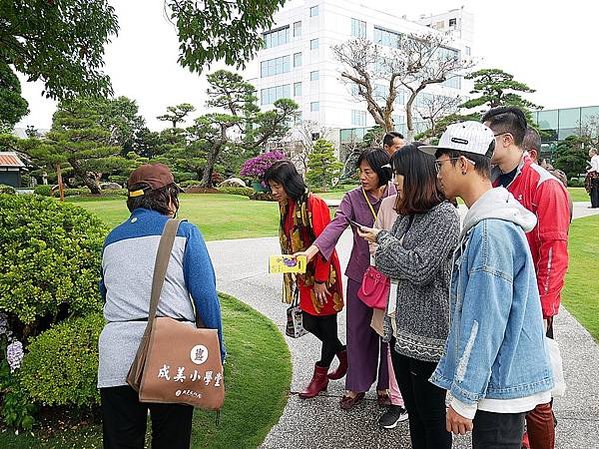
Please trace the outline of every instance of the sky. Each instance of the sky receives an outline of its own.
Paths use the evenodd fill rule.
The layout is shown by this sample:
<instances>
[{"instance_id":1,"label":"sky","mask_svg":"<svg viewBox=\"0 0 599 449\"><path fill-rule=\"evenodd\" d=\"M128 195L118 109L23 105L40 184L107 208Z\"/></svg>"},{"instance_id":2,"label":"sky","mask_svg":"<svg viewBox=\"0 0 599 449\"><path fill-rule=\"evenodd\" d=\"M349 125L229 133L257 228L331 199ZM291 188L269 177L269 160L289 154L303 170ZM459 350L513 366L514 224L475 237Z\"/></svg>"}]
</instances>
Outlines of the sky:
<instances>
[{"instance_id":1,"label":"sky","mask_svg":"<svg viewBox=\"0 0 599 449\"><path fill-rule=\"evenodd\" d=\"M406 2L399 0L374 0L377 9L391 12L398 17L405 14L411 19L416 19L422 14L433 14L464 6L466 10L474 14L475 28L473 54L480 60L478 68L501 68L537 91L527 97L537 104L550 108L599 105L599 89L596 85L599 73L599 59L593 51L598 37L597 18L599 14L599 3L586 0L571 0L567 2L552 2L536 0L506 0L491 2L468 0L455 1L425 0ZM106 48L105 71L111 78L115 95L123 95L136 100L151 129L161 129L168 125L156 120L156 116L164 113L167 106L187 102L201 109L205 100L206 79L178 66L178 42L175 28L165 17L162 0L111 0L119 19L120 32ZM42 83L27 83L21 76L23 95L29 103L30 114L16 126L33 125L37 128L49 128L56 103L41 96ZM221 68L223 64L214 64L210 70Z\"/></svg>"}]
</instances>

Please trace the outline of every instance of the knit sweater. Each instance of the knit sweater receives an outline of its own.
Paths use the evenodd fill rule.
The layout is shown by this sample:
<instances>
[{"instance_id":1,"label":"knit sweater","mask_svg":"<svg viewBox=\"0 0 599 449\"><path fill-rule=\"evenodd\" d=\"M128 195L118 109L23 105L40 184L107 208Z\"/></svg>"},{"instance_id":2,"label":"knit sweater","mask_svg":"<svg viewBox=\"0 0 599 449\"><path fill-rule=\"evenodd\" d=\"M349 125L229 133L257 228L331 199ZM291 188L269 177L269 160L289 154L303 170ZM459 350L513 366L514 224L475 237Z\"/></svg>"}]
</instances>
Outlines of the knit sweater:
<instances>
[{"instance_id":1,"label":"knit sweater","mask_svg":"<svg viewBox=\"0 0 599 449\"><path fill-rule=\"evenodd\" d=\"M443 202L425 213L399 217L390 231L381 231L377 238L378 247L375 256L376 268L398 283L397 296L396 322L397 326L395 351L405 356L424 361L433 362L439 361L442 355L449 330L449 287L451 271L451 259L458 240L460 222L456 208L448 202ZM388 342L393 334L390 319L387 315L384 325L384 340Z\"/></svg>"}]
</instances>

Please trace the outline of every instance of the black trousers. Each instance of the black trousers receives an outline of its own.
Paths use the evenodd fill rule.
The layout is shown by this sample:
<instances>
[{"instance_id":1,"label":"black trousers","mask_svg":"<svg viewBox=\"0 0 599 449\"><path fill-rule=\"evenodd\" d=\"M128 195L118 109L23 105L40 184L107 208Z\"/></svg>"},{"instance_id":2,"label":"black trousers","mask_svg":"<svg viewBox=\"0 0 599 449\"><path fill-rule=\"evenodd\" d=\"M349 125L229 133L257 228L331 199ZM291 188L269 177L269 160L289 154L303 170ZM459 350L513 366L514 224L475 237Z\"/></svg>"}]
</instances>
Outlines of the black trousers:
<instances>
[{"instance_id":1,"label":"black trousers","mask_svg":"<svg viewBox=\"0 0 599 449\"><path fill-rule=\"evenodd\" d=\"M478 410L473 421L472 445L473 449L520 449L524 430L524 422L526 413L516 413L506 414L489 412Z\"/></svg>"},{"instance_id":2,"label":"black trousers","mask_svg":"<svg viewBox=\"0 0 599 449\"><path fill-rule=\"evenodd\" d=\"M152 449L190 449L190 444L193 407L185 405L140 403L138 399L138 394L129 386L120 386L100 389L101 402L103 421L103 449L143 449L145 439L147 418L149 409L152 423Z\"/></svg>"},{"instance_id":3,"label":"black trousers","mask_svg":"<svg viewBox=\"0 0 599 449\"><path fill-rule=\"evenodd\" d=\"M341 342L338 337L337 314L322 316L315 316L303 311L303 325L306 330L316 336L322 342L321 353L321 359L317 364L322 367L329 367L337 353L345 349L345 347Z\"/></svg>"},{"instance_id":4,"label":"black trousers","mask_svg":"<svg viewBox=\"0 0 599 449\"><path fill-rule=\"evenodd\" d=\"M408 412L409 420L410 435L413 449L449 449L452 445L452 435L446 429L446 408L445 403L446 391L434 385L428 380L437 366L437 362L426 362L407 357L392 350L391 353L393 365L396 374L398 385ZM391 348L395 347L395 340L391 339Z\"/></svg>"},{"instance_id":5,"label":"black trousers","mask_svg":"<svg viewBox=\"0 0 599 449\"><path fill-rule=\"evenodd\" d=\"M590 195L591 203L591 207L595 208L599 207L599 178L596 178L591 181L591 190Z\"/></svg>"}]
</instances>

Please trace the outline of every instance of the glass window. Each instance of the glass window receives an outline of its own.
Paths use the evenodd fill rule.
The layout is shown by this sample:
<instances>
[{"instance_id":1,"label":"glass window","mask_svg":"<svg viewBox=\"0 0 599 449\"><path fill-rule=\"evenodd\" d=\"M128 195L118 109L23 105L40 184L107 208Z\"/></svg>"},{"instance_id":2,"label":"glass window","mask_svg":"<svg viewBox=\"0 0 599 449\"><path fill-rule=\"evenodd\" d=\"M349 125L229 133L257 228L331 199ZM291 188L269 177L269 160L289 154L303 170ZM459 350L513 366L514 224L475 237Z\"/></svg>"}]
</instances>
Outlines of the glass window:
<instances>
[{"instance_id":1,"label":"glass window","mask_svg":"<svg viewBox=\"0 0 599 449\"><path fill-rule=\"evenodd\" d=\"M387 46L398 48L401 38L402 34L400 33L387 30L375 26L374 31L374 43L382 45Z\"/></svg>"},{"instance_id":2,"label":"glass window","mask_svg":"<svg viewBox=\"0 0 599 449\"><path fill-rule=\"evenodd\" d=\"M282 85L269 88L261 89L260 94L261 105L266 105L273 104L277 100L283 98L290 98L290 85Z\"/></svg>"},{"instance_id":3,"label":"glass window","mask_svg":"<svg viewBox=\"0 0 599 449\"><path fill-rule=\"evenodd\" d=\"M352 125L359 126L363 127L366 126L366 111L352 110L351 121Z\"/></svg>"},{"instance_id":4,"label":"glass window","mask_svg":"<svg viewBox=\"0 0 599 449\"><path fill-rule=\"evenodd\" d=\"M558 110L548 110L546 111L538 111L538 125L541 130L557 130L558 126Z\"/></svg>"},{"instance_id":5,"label":"glass window","mask_svg":"<svg viewBox=\"0 0 599 449\"><path fill-rule=\"evenodd\" d=\"M314 71L310 72L310 80L313 81L319 80L319 71Z\"/></svg>"},{"instance_id":6,"label":"glass window","mask_svg":"<svg viewBox=\"0 0 599 449\"><path fill-rule=\"evenodd\" d=\"M468 56L472 55L471 54L471 47L467 46L465 46L465 54Z\"/></svg>"},{"instance_id":7,"label":"glass window","mask_svg":"<svg viewBox=\"0 0 599 449\"><path fill-rule=\"evenodd\" d=\"M270 48L285 44L289 42L289 25L281 28L263 33L263 37L264 43L265 48Z\"/></svg>"},{"instance_id":8,"label":"glass window","mask_svg":"<svg viewBox=\"0 0 599 449\"><path fill-rule=\"evenodd\" d=\"M310 108L311 112L318 112L320 109L319 102L311 102L310 104Z\"/></svg>"},{"instance_id":9,"label":"glass window","mask_svg":"<svg viewBox=\"0 0 599 449\"><path fill-rule=\"evenodd\" d=\"M261 77L267 77L289 72L291 68L290 65L290 56L285 56L261 62Z\"/></svg>"},{"instance_id":10,"label":"glass window","mask_svg":"<svg viewBox=\"0 0 599 449\"><path fill-rule=\"evenodd\" d=\"M455 18L451 18L453 19L449 19L449 27L453 27L457 26L457 19Z\"/></svg>"},{"instance_id":11,"label":"glass window","mask_svg":"<svg viewBox=\"0 0 599 449\"><path fill-rule=\"evenodd\" d=\"M302 22L300 21L293 23L293 37L297 37L301 36L302 32Z\"/></svg>"},{"instance_id":12,"label":"glass window","mask_svg":"<svg viewBox=\"0 0 599 449\"><path fill-rule=\"evenodd\" d=\"M352 18L351 21L351 34L353 37L360 38L366 38L366 22L356 19Z\"/></svg>"},{"instance_id":13,"label":"glass window","mask_svg":"<svg viewBox=\"0 0 599 449\"><path fill-rule=\"evenodd\" d=\"M404 105L406 102L406 91L402 90L404 89L399 89L396 96L395 103L400 105Z\"/></svg>"},{"instance_id":14,"label":"glass window","mask_svg":"<svg viewBox=\"0 0 599 449\"><path fill-rule=\"evenodd\" d=\"M319 15L319 5L310 8L310 17L315 17Z\"/></svg>"},{"instance_id":15,"label":"glass window","mask_svg":"<svg viewBox=\"0 0 599 449\"><path fill-rule=\"evenodd\" d=\"M318 49L319 47L319 38L310 40L310 48L311 50Z\"/></svg>"},{"instance_id":16,"label":"glass window","mask_svg":"<svg viewBox=\"0 0 599 449\"><path fill-rule=\"evenodd\" d=\"M295 53L293 56L293 66L296 67L300 67L302 64L302 54L301 52L299 53Z\"/></svg>"},{"instance_id":17,"label":"glass window","mask_svg":"<svg viewBox=\"0 0 599 449\"><path fill-rule=\"evenodd\" d=\"M455 76L452 76L442 83L443 86L450 88L457 89L461 89L461 85L462 77L457 75L453 75Z\"/></svg>"},{"instance_id":18,"label":"glass window","mask_svg":"<svg viewBox=\"0 0 599 449\"><path fill-rule=\"evenodd\" d=\"M564 128L578 128L580 125L581 108L571 108L567 109L559 109L559 126L560 130Z\"/></svg>"},{"instance_id":19,"label":"glass window","mask_svg":"<svg viewBox=\"0 0 599 449\"><path fill-rule=\"evenodd\" d=\"M438 51L439 58L445 60L451 60L451 59L455 60L459 59L459 51L455 49L443 47L440 47Z\"/></svg>"},{"instance_id":20,"label":"glass window","mask_svg":"<svg viewBox=\"0 0 599 449\"><path fill-rule=\"evenodd\" d=\"M300 82L295 82L293 88L295 97L303 95L302 94L302 83Z\"/></svg>"}]
</instances>

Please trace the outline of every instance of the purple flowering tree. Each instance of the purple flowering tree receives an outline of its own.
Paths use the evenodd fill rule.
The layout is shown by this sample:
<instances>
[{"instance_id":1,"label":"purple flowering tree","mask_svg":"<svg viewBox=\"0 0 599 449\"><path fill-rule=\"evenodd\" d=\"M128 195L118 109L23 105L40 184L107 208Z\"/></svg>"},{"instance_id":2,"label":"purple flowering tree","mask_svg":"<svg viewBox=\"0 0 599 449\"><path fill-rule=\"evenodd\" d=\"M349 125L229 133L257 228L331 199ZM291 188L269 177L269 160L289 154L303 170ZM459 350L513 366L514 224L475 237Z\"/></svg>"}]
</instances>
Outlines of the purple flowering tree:
<instances>
[{"instance_id":1,"label":"purple flowering tree","mask_svg":"<svg viewBox=\"0 0 599 449\"><path fill-rule=\"evenodd\" d=\"M261 182L266 171L276 162L287 158L285 153L276 150L261 154L253 158L247 160L243 165L240 171L240 176L243 178L249 178L256 182ZM261 185L265 188L264 184Z\"/></svg>"}]
</instances>

